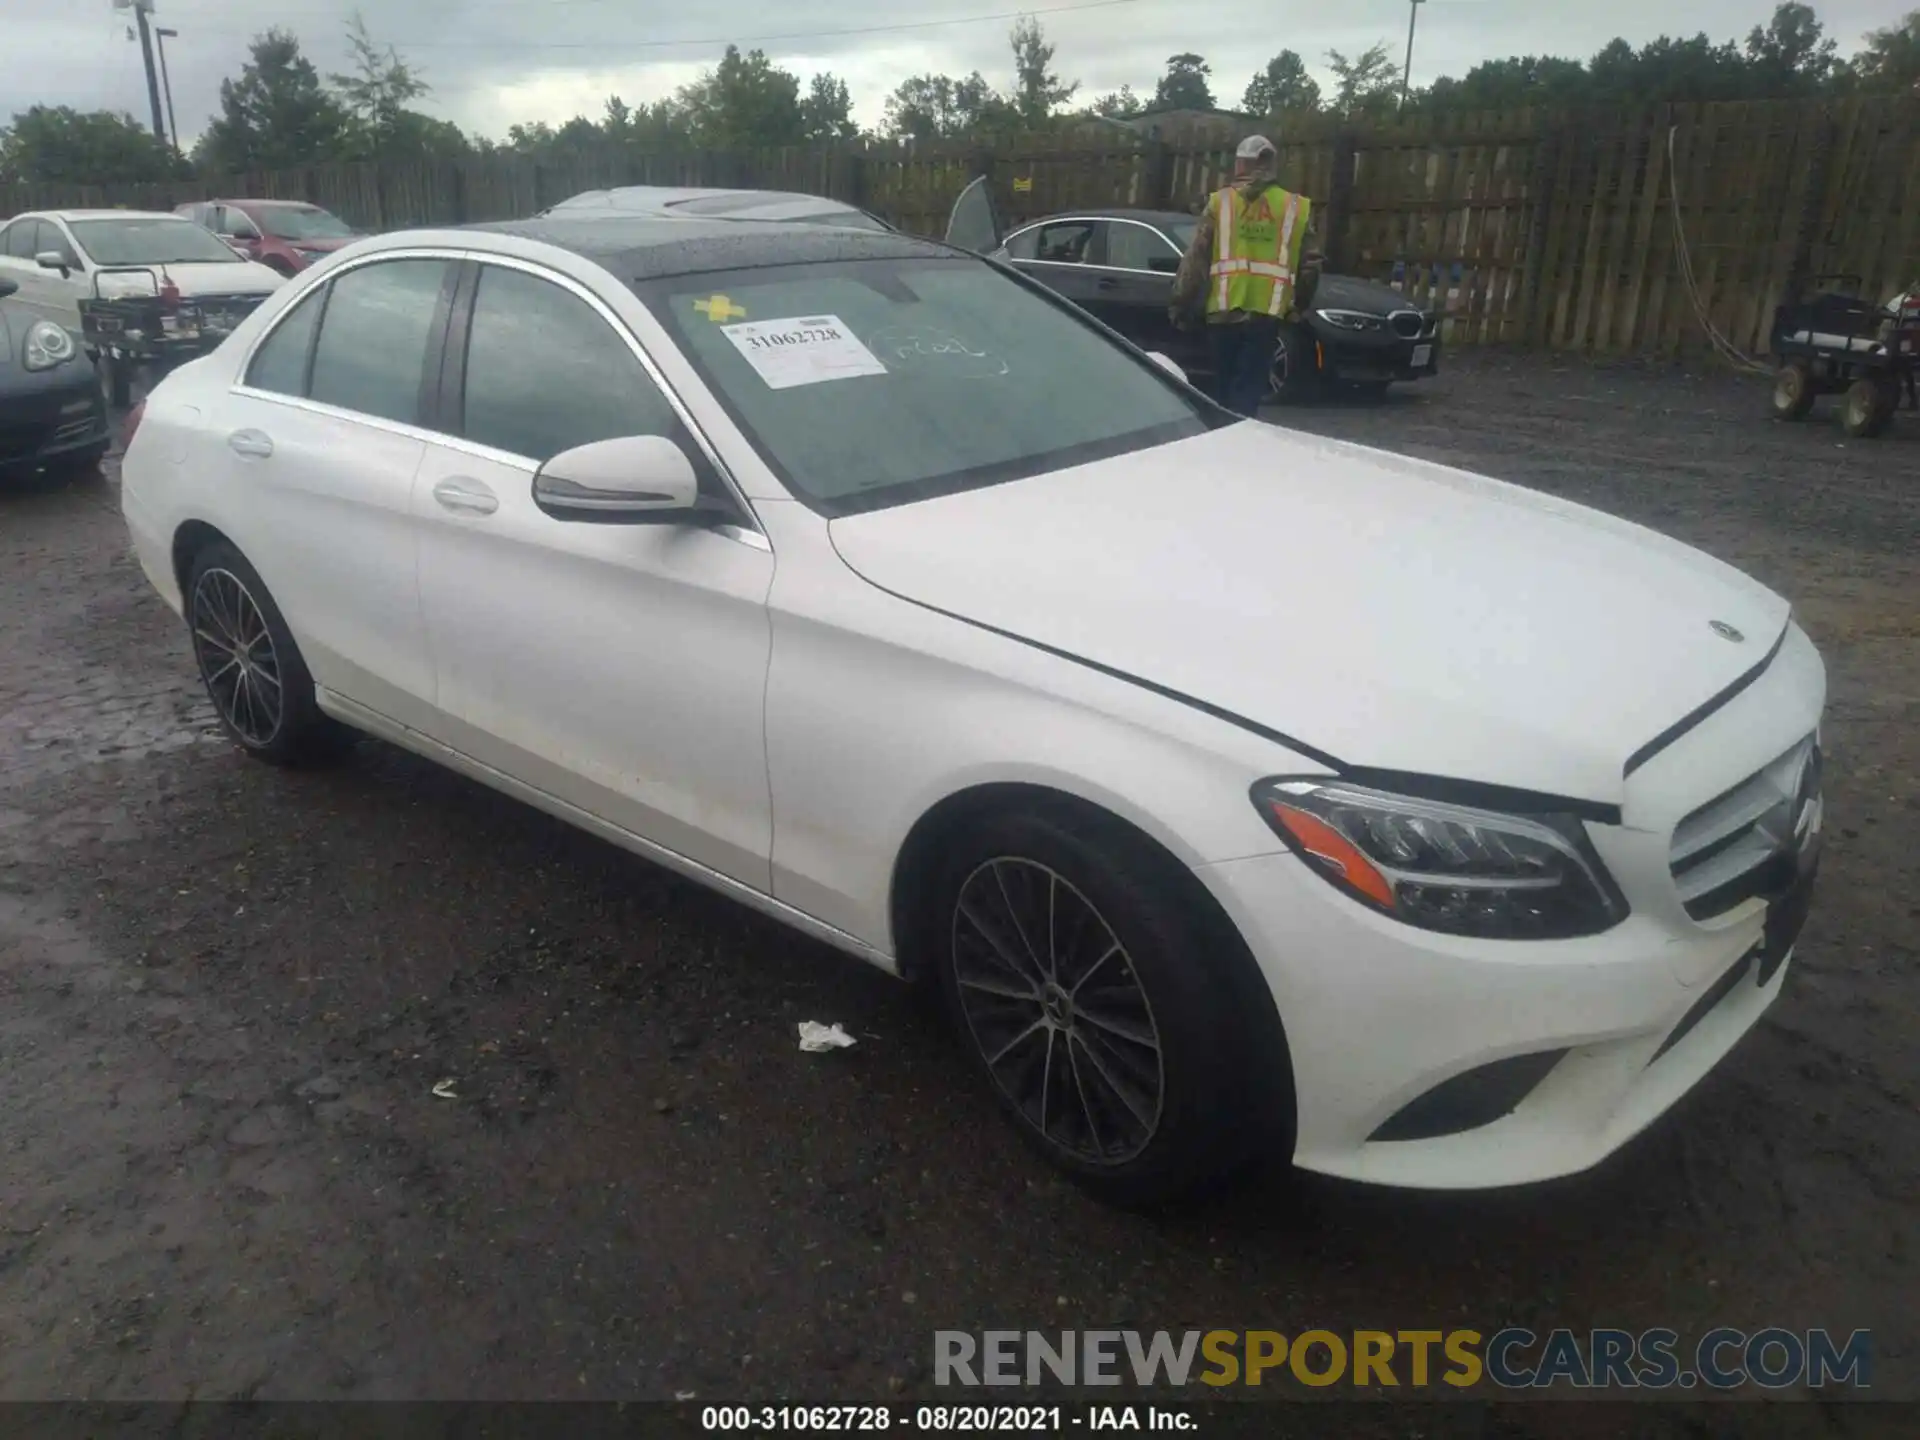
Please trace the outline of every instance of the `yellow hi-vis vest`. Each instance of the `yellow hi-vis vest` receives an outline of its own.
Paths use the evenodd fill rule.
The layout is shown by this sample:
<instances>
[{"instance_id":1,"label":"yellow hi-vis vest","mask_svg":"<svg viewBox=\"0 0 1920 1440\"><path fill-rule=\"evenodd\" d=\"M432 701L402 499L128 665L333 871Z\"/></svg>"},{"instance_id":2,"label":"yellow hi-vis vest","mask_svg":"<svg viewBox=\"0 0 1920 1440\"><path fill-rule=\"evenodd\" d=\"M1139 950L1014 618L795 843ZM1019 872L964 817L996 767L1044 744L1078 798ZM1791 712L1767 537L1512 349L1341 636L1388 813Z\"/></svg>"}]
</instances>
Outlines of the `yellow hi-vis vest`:
<instances>
[{"instance_id":1,"label":"yellow hi-vis vest","mask_svg":"<svg viewBox=\"0 0 1920 1440\"><path fill-rule=\"evenodd\" d=\"M1214 195L1215 240L1207 302L1208 313L1235 311L1283 317L1290 311L1309 221L1311 200L1273 185L1249 202L1231 185Z\"/></svg>"}]
</instances>

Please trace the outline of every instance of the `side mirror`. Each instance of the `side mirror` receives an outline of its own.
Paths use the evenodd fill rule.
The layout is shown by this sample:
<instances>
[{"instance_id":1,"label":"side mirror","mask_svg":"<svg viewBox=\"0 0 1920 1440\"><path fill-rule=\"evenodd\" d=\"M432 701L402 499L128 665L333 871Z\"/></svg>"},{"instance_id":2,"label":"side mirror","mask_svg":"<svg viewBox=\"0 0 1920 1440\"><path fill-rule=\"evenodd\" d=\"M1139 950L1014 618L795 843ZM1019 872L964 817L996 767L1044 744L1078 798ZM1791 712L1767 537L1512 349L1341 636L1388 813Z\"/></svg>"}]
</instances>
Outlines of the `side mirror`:
<instances>
[{"instance_id":1,"label":"side mirror","mask_svg":"<svg viewBox=\"0 0 1920 1440\"><path fill-rule=\"evenodd\" d=\"M41 268L51 270L59 270L64 278L69 276L71 272L68 258L58 251L48 250L37 253L35 257L36 263Z\"/></svg>"},{"instance_id":2,"label":"side mirror","mask_svg":"<svg viewBox=\"0 0 1920 1440\"><path fill-rule=\"evenodd\" d=\"M1163 353L1155 352L1149 352L1148 358L1169 374L1183 383L1187 382L1188 378L1185 371L1179 364Z\"/></svg>"},{"instance_id":3,"label":"side mirror","mask_svg":"<svg viewBox=\"0 0 1920 1440\"><path fill-rule=\"evenodd\" d=\"M672 440L656 436L626 436L590 443L554 455L539 468L532 483L535 505L556 519L607 523L688 520L704 508L694 467L683 449Z\"/></svg>"},{"instance_id":4,"label":"side mirror","mask_svg":"<svg viewBox=\"0 0 1920 1440\"><path fill-rule=\"evenodd\" d=\"M7 298L18 291L18 282L8 277L0 277L0 299Z\"/></svg>"}]
</instances>

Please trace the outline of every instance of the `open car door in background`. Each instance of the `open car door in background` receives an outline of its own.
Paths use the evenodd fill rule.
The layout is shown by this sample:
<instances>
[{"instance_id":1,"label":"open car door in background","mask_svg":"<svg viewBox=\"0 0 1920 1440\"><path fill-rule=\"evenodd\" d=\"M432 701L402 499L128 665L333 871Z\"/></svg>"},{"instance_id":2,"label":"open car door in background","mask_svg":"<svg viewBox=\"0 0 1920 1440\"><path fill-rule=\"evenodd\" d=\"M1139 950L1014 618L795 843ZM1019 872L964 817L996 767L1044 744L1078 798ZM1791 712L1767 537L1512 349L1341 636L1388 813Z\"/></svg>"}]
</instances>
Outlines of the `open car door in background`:
<instances>
[{"instance_id":1,"label":"open car door in background","mask_svg":"<svg viewBox=\"0 0 1920 1440\"><path fill-rule=\"evenodd\" d=\"M1005 230L993 198L988 178L981 175L969 183L957 197L951 212L945 238L949 244L984 255L997 251L1004 240Z\"/></svg>"}]
</instances>

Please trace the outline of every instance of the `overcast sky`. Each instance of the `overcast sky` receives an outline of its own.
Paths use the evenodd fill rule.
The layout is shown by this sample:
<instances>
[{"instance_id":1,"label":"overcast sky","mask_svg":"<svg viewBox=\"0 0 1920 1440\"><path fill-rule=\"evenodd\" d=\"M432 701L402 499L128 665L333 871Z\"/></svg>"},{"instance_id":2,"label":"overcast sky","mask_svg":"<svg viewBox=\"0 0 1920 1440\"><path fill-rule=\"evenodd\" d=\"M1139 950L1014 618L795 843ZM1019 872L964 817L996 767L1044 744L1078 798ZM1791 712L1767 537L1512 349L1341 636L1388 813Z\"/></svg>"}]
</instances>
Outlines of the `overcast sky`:
<instances>
[{"instance_id":1,"label":"overcast sky","mask_svg":"<svg viewBox=\"0 0 1920 1440\"><path fill-rule=\"evenodd\" d=\"M470 130L499 137L516 121L564 122L579 112L597 117L609 93L636 102L661 98L715 62L729 41L764 50L804 78L824 68L848 80L861 122L878 123L886 95L906 76L927 71L964 74L976 68L1002 87L1011 80L1007 37L1017 0L469 0L363 0L359 5L377 41L395 43L435 88L423 107ZM1328 48L1354 53L1384 39L1397 59L1404 53L1409 5L1401 0L1035 0L1023 9L1039 17L1058 46L1057 67L1089 96L1126 84L1150 93L1168 55L1191 49L1211 60L1217 101L1236 106L1249 78L1278 49L1295 48L1322 76ZM1584 59L1617 34L1639 44L1661 33L1740 37L1771 14L1774 0L1425 0L1413 64L1415 84L1495 56L1550 52ZM145 121L147 106L138 45L126 38L132 15L109 0L0 0L0 121L34 103L127 110ZM293 30L322 73L345 67L343 29L355 0L153 0L155 23L180 31L165 44L179 126L188 145L217 109L219 81L242 68L249 37L273 24ZM1828 32L1850 54L1866 31L1891 23L1920 0L1815 0Z\"/></svg>"}]
</instances>

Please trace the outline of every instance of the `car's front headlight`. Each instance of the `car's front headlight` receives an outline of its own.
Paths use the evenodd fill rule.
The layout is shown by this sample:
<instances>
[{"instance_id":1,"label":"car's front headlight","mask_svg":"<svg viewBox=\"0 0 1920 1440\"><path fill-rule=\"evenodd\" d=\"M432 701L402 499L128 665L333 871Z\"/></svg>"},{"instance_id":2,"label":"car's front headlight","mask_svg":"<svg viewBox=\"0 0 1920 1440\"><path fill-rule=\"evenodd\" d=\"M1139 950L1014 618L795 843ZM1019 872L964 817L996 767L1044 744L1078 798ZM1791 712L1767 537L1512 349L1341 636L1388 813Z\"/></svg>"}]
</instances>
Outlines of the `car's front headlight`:
<instances>
[{"instance_id":1,"label":"car's front headlight","mask_svg":"<svg viewBox=\"0 0 1920 1440\"><path fill-rule=\"evenodd\" d=\"M1381 317L1361 312L1339 309L1321 309L1314 311L1317 317L1336 328L1354 331L1375 331L1383 328L1385 322Z\"/></svg>"},{"instance_id":2,"label":"car's front headlight","mask_svg":"<svg viewBox=\"0 0 1920 1440\"><path fill-rule=\"evenodd\" d=\"M1624 919L1628 909L1575 816L1547 814L1520 816L1391 794L1337 781L1273 779L1254 787L1254 804L1283 840L1328 882L1368 906L1419 928L1487 939L1557 939L1601 933Z\"/></svg>"},{"instance_id":3,"label":"car's front headlight","mask_svg":"<svg viewBox=\"0 0 1920 1440\"><path fill-rule=\"evenodd\" d=\"M23 351L24 368L29 371L43 371L73 360L77 352L72 336L64 327L48 320L38 320L27 330Z\"/></svg>"}]
</instances>

